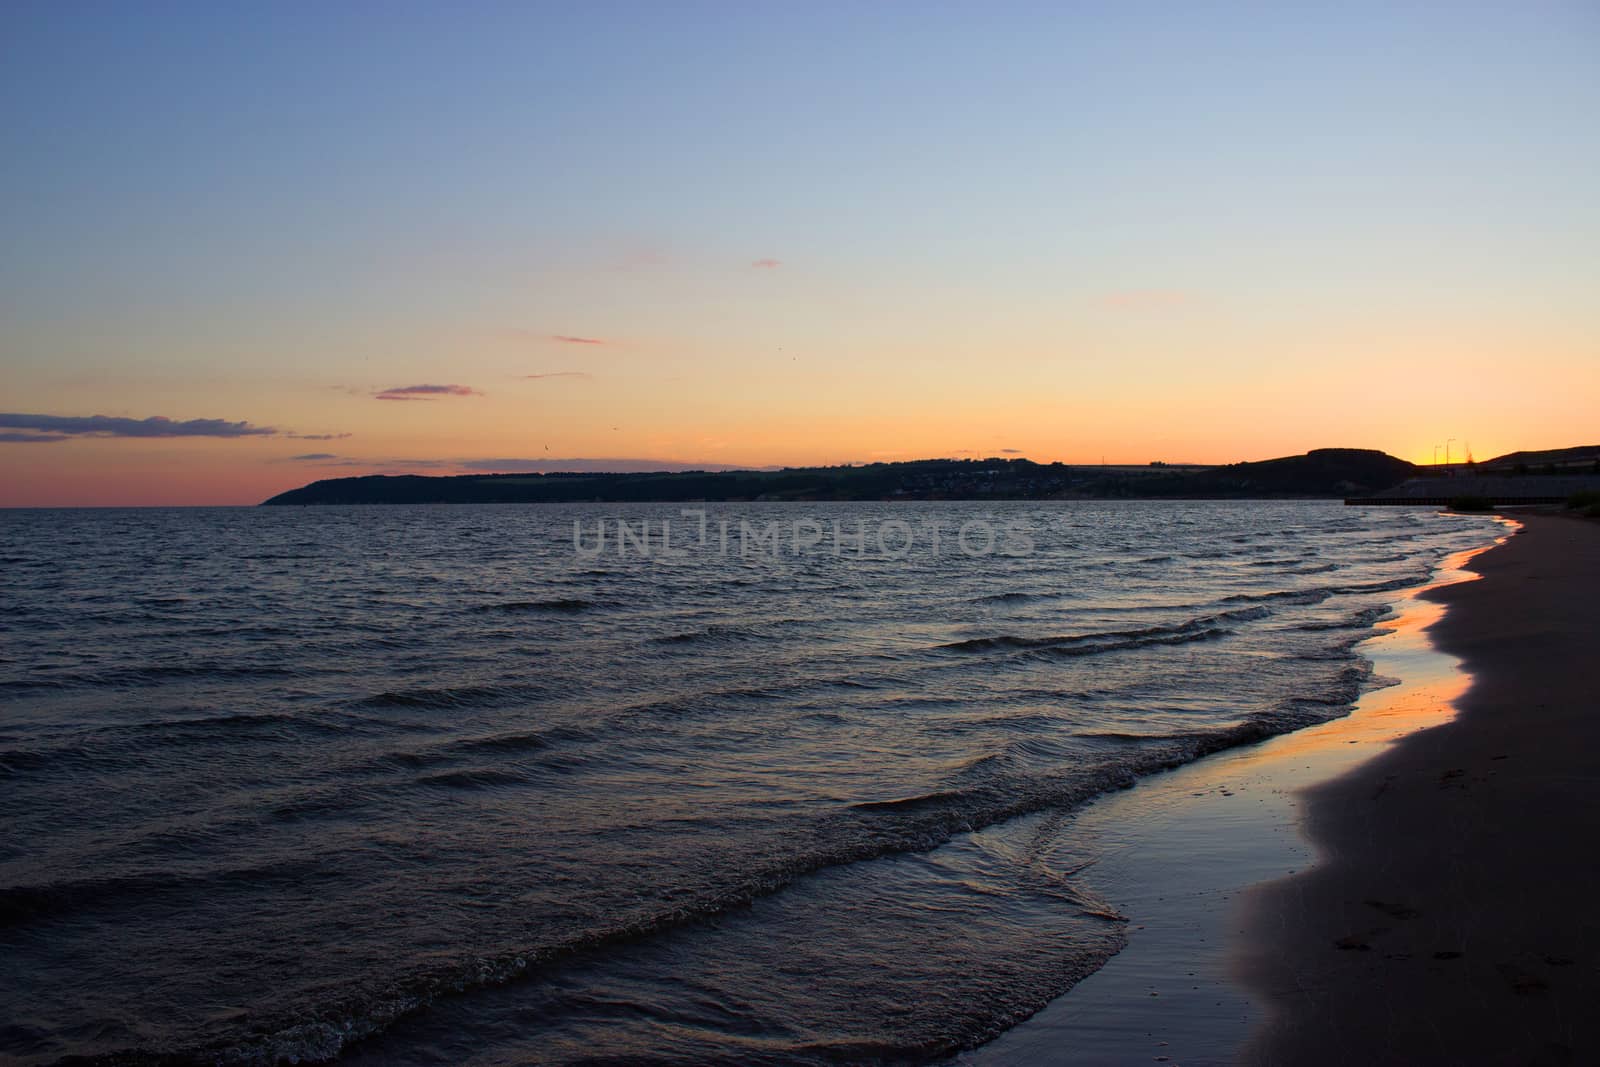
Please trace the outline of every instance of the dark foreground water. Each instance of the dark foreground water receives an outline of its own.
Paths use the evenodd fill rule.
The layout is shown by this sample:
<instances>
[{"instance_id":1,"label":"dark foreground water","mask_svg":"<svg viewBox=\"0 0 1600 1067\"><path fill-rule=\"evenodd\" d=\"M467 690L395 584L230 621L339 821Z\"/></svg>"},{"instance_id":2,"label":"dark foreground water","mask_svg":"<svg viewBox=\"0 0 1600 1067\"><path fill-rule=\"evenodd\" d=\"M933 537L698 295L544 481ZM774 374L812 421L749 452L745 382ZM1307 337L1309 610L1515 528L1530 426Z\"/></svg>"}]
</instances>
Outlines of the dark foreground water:
<instances>
[{"instance_id":1,"label":"dark foreground water","mask_svg":"<svg viewBox=\"0 0 1600 1067\"><path fill-rule=\"evenodd\" d=\"M1086 797L1210 751L1342 714L1370 676L1352 646L1371 633L1395 590L1422 582L1447 552L1488 542L1490 521L1322 503L1076 503L711 506L704 528L674 507L583 506L0 512L0 1055L31 1064L74 1055L180 1062L707 1063L925 1061L983 1041L1053 999L1119 947L1124 920L1099 901L1070 814ZM660 557L662 519L680 556Z\"/></svg>"}]
</instances>

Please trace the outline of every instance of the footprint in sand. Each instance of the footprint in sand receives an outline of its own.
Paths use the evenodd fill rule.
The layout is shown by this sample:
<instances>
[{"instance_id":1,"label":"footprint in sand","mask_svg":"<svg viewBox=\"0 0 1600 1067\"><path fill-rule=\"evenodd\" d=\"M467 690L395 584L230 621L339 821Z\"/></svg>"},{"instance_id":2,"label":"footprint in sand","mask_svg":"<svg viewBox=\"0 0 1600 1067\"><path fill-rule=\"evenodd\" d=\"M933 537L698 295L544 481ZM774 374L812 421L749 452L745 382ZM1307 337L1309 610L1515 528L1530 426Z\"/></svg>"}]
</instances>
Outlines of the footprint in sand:
<instances>
[{"instance_id":1,"label":"footprint in sand","mask_svg":"<svg viewBox=\"0 0 1600 1067\"><path fill-rule=\"evenodd\" d=\"M1364 903L1383 912L1393 918L1404 920L1415 918L1421 913L1415 909L1395 904L1388 904L1378 899L1367 899Z\"/></svg>"},{"instance_id":2,"label":"footprint in sand","mask_svg":"<svg viewBox=\"0 0 1600 1067\"><path fill-rule=\"evenodd\" d=\"M1547 983L1535 975L1511 963L1498 963L1496 968L1509 984L1515 994L1521 996L1538 995L1547 992L1549 988Z\"/></svg>"}]
</instances>

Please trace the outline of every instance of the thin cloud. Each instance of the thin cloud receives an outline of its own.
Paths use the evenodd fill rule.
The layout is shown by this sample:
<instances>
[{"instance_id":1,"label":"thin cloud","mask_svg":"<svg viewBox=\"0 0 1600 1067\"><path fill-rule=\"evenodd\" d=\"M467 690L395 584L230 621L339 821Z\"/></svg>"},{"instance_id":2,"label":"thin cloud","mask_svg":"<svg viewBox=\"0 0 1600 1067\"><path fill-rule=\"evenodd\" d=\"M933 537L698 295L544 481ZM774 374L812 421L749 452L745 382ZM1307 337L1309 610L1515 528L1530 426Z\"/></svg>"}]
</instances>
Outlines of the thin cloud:
<instances>
[{"instance_id":1,"label":"thin cloud","mask_svg":"<svg viewBox=\"0 0 1600 1067\"><path fill-rule=\"evenodd\" d=\"M550 340L565 344L599 346L607 344L606 340L602 339L571 335L549 335Z\"/></svg>"},{"instance_id":2,"label":"thin cloud","mask_svg":"<svg viewBox=\"0 0 1600 1067\"><path fill-rule=\"evenodd\" d=\"M326 453L308 453L289 457L290 461L304 462L333 460L339 458L336 454Z\"/></svg>"},{"instance_id":3,"label":"thin cloud","mask_svg":"<svg viewBox=\"0 0 1600 1067\"><path fill-rule=\"evenodd\" d=\"M478 391L467 386L454 384L439 385L433 384L422 384L385 389L373 394L376 399L385 400L429 400L447 396L477 396L482 394Z\"/></svg>"},{"instance_id":4,"label":"thin cloud","mask_svg":"<svg viewBox=\"0 0 1600 1067\"><path fill-rule=\"evenodd\" d=\"M1023 450L1012 448L1004 448L999 450L1003 454L1021 454Z\"/></svg>"},{"instance_id":5,"label":"thin cloud","mask_svg":"<svg viewBox=\"0 0 1600 1067\"><path fill-rule=\"evenodd\" d=\"M528 380L559 379L591 380L593 376L587 372L571 371L561 371L532 374L522 376Z\"/></svg>"},{"instance_id":6,"label":"thin cloud","mask_svg":"<svg viewBox=\"0 0 1600 1067\"><path fill-rule=\"evenodd\" d=\"M762 258L751 263L751 267L758 269L776 269L782 265L782 261L770 258Z\"/></svg>"},{"instance_id":7,"label":"thin cloud","mask_svg":"<svg viewBox=\"0 0 1600 1067\"><path fill-rule=\"evenodd\" d=\"M248 422L217 419L176 420L162 416L153 416L143 419L99 415L85 416L59 416L18 413L0 413L0 428L16 431L29 431L22 434L6 434L5 440L35 442L76 437L166 438L181 437L235 438L280 435L280 431L272 427L255 426Z\"/></svg>"},{"instance_id":8,"label":"thin cloud","mask_svg":"<svg viewBox=\"0 0 1600 1067\"><path fill-rule=\"evenodd\" d=\"M342 433L312 434L298 434L290 433L282 435L289 439L315 441L341 440L353 436L348 432Z\"/></svg>"},{"instance_id":9,"label":"thin cloud","mask_svg":"<svg viewBox=\"0 0 1600 1067\"><path fill-rule=\"evenodd\" d=\"M13 443L46 443L70 439L66 436L41 434L22 432L0 432L0 442Z\"/></svg>"}]
</instances>

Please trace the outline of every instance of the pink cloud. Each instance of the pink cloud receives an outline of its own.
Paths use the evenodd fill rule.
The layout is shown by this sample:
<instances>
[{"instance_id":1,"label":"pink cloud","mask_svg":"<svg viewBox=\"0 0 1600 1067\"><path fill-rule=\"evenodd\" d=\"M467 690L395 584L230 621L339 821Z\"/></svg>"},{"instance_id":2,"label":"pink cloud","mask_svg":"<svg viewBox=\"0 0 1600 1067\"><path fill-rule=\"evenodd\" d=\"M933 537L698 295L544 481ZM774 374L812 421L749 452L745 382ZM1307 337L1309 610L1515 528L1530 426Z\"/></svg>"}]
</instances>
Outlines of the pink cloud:
<instances>
[{"instance_id":1,"label":"pink cloud","mask_svg":"<svg viewBox=\"0 0 1600 1067\"><path fill-rule=\"evenodd\" d=\"M466 386L453 384L441 385L424 384L389 388L373 394L375 398L382 400L404 400L433 399L443 396L472 396L483 395L478 391Z\"/></svg>"},{"instance_id":2,"label":"pink cloud","mask_svg":"<svg viewBox=\"0 0 1600 1067\"><path fill-rule=\"evenodd\" d=\"M549 339L561 343L579 345L603 345L608 343L602 339L568 335L550 335Z\"/></svg>"},{"instance_id":3,"label":"pink cloud","mask_svg":"<svg viewBox=\"0 0 1600 1067\"><path fill-rule=\"evenodd\" d=\"M781 261L776 259L768 258L763 258L752 262L751 267L761 269L775 269L781 266Z\"/></svg>"},{"instance_id":4,"label":"pink cloud","mask_svg":"<svg viewBox=\"0 0 1600 1067\"><path fill-rule=\"evenodd\" d=\"M592 375L586 372L567 371L531 374L523 376L526 380L555 379L575 379L586 380L591 379Z\"/></svg>"}]
</instances>

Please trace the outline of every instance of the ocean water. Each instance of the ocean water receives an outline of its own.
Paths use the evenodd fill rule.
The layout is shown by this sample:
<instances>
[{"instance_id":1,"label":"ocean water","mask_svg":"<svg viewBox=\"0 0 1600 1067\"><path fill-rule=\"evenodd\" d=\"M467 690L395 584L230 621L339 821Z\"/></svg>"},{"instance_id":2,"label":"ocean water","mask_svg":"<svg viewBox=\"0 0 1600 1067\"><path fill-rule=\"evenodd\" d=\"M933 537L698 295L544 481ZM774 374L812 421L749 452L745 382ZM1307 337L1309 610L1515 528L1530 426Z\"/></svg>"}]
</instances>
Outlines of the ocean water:
<instances>
[{"instance_id":1,"label":"ocean water","mask_svg":"<svg viewBox=\"0 0 1600 1067\"><path fill-rule=\"evenodd\" d=\"M1073 837L1073 810L1089 797L1215 750L1338 716L1373 677L1358 653L1398 589L1422 583L1445 554L1492 540L1490 520L1315 502L705 505L703 522L674 505L0 511L0 1057L29 1065L78 1055L118 1063L742 1063L929 1062L983 1042L1054 999L1120 947L1126 921L1095 895L1091 850Z\"/></svg>"}]
</instances>

